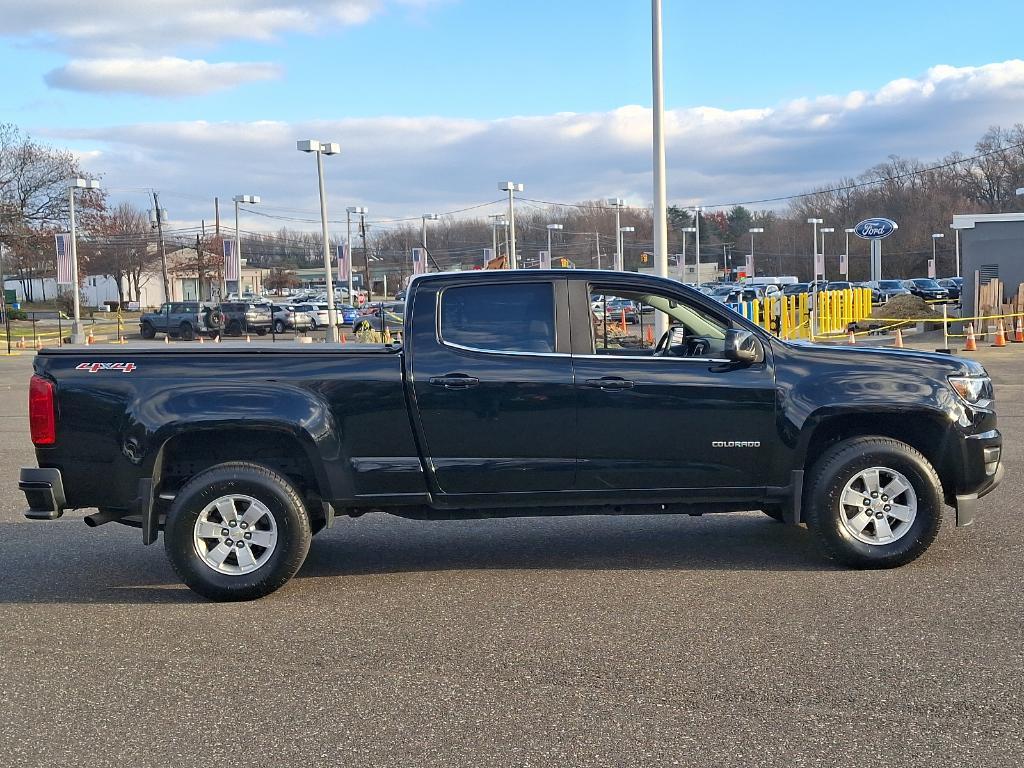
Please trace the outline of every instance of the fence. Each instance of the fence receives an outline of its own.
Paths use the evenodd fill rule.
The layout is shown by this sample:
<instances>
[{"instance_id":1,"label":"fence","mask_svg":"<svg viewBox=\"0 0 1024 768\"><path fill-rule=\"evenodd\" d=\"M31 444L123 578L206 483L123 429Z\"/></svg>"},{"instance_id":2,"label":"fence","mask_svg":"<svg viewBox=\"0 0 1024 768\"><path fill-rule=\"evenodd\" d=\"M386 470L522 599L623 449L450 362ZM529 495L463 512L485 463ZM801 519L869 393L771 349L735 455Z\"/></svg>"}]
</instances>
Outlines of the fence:
<instances>
[{"instance_id":1,"label":"fence","mask_svg":"<svg viewBox=\"0 0 1024 768\"><path fill-rule=\"evenodd\" d=\"M9 355L16 349L37 349L45 347L60 346L67 342L72 326L71 320L59 313L52 311L22 312L26 319L11 319L10 312L5 315L3 324L0 328L0 347L4 348ZM81 321L82 330L89 339L96 336L114 336L113 343L121 343L125 337L126 323L119 313L110 319L87 318Z\"/></svg>"},{"instance_id":2,"label":"fence","mask_svg":"<svg viewBox=\"0 0 1024 768\"><path fill-rule=\"evenodd\" d=\"M728 305L749 320L784 339L813 339L845 334L850 325L867 320L872 313L871 288L853 288L836 291L823 291L812 294L777 295L751 301Z\"/></svg>"}]
</instances>

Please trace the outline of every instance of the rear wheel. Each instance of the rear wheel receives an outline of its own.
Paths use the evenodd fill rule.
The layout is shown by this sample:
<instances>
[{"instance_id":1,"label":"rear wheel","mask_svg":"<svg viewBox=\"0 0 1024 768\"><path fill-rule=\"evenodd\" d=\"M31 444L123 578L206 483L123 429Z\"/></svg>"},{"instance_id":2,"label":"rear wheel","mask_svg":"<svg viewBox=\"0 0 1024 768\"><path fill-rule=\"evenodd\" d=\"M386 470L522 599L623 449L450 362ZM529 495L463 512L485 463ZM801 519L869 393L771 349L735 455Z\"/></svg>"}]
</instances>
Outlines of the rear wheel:
<instances>
[{"instance_id":1,"label":"rear wheel","mask_svg":"<svg viewBox=\"0 0 1024 768\"><path fill-rule=\"evenodd\" d=\"M240 322L236 320L229 322L227 329L228 335L238 336L242 336L242 326Z\"/></svg>"},{"instance_id":2,"label":"rear wheel","mask_svg":"<svg viewBox=\"0 0 1024 768\"><path fill-rule=\"evenodd\" d=\"M883 437L862 437L841 442L826 452L814 467L806 505L807 526L814 532L828 555L841 563L859 568L889 568L909 563L922 554L937 536L941 523L943 501L941 483L933 467L921 453L902 442Z\"/></svg>"},{"instance_id":3,"label":"rear wheel","mask_svg":"<svg viewBox=\"0 0 1024 768\"><path fill-rule=\"evenodd\" d=\"M279 319L274 322L274 330L276 334L283 334L285 331L285 323Z\"/></svg>"},{"instance_id":4,"label":"rear wheel","mask_svg":"<svg viewBox=\"0 0 1024 768\"><path fill-rule=\"evenodd\" d=\"M255 331L258 336L264 336L268 333L268 329L262 327L257 329Z\"/></svg>"},{"instance_id":5,"label":"rear wheel","mask_svg":"<svg viewBox=\"0 0 1024 768\"><path fill-rule=\"evenodd\" d=\"M283 586L300 568L308 552L311 536L310 521L301 497L287 478L264 466L247 462L229 462L211 467L192 478L178 493L168 513L164 533L165 550L177 574L192 590L214 601L250 600L267 595Z\"/></svg>"},{"instance_id":6,"label":"rear wheel","mask_svg":"<svg viewBox=\"0 0 1024 768\"><path fill-rule=\"evenodd\" d=\"M187 341L193 340L195 335L193 326L187 322L182 322L179 328L179 334L181 339Z\"/></svg>"}]
</instances>

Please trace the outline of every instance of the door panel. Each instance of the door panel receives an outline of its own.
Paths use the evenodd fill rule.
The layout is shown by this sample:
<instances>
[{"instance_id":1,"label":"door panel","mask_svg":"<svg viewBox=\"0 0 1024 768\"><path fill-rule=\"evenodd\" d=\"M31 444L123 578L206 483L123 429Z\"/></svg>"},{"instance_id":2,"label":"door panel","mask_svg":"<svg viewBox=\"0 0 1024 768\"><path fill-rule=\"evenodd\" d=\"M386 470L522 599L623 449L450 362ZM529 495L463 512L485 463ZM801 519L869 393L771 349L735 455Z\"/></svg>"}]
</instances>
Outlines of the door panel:
<instances>
[{"instance_id":1,"label":"door panel","mask_svg":"<svg viewBox=\"0 0 1024 768\"><path fill-rule=\"evenodd\" d=\"M500 343L488 335L489 319L479 317L479 305L467 306L466 312L440 312L444 286L433 283L419 287L409 319L411 332L412 394L424 451L440 491L447 495L572 490L576 462L573 429L576 405L567 329L562 339L555 333L553 346L530 336L532 326L524 326L510 345L555 351L486 351L442 340L438 335L435 313L440 313L442 321L457 324L464 333L451 335L461 341L483 344ZM502 328L525 317L530 323L546 322L551 326L566 325L555 318L568 318L565 281L543 283L551 292L547 305L551 318L538 317L539 308L528 304L508 307L507 317L493 318ZM503 278L502 288L517 285ZM465 282L460 282L458 290L464 290Z\"/></svg>"}]
</instances>

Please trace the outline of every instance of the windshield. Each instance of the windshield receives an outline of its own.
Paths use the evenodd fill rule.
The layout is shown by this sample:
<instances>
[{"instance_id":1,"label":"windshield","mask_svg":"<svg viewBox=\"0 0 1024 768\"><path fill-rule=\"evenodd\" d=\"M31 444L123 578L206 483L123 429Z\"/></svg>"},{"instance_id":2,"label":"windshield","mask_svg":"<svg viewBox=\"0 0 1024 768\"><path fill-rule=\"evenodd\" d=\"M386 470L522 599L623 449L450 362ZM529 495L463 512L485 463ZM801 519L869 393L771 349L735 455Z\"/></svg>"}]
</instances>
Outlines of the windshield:
<instances>
[{"instance_id":1,"label":"windshield","mask_svg":"<svg viewBox=\"0 0 1024 768\"><path fill-rule=\"evenodd\" d=\"M929 279L917 279L913 281L917 287L927 289L937 289L941 288L935 280Z\"/></svg>"},{"instance_id":2,"label":"windshield","mask_svg":"<svg viewBox=\"0 0 1024 768\"><path fill-rule=\"evenodd\" d=\"M879 288L886 290L900 289L904 287L901 282L897 280L884 280L879 282Z\"/></svg>"}]
</instances>

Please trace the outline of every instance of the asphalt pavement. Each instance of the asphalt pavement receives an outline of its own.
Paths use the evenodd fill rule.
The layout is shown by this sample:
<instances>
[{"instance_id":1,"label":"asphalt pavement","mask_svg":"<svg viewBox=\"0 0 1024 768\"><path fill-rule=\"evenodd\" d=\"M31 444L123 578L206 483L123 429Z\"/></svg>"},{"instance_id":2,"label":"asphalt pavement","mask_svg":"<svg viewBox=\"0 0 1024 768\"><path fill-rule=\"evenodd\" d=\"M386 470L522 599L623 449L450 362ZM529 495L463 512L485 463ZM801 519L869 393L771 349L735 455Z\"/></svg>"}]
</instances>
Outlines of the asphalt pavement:
<instances>
[{"instance_id":1,"label":"asphalt pavement","mask_svg":"<svg viewBox=\"0 0 1024 768\"><path fill-rule=\"evenodd\" d=\"M823 560L806 529L783 526L757 512L699 517L595 517L422 523L378 515L342 521L315 539L307 564L287 588L257 603L211 604L179 585L159 544L143 548L138 531L113 524L89 530L78 511L52 523L26 521L16 471L35 462L28 436L26 393L31 354L0 359L0 664L0 765L7 766L647 766L1019 766L1024 763L1024 547L1021 543L1024 348L979 351L994 377L1008 470L1004 484L982 502L977 524L957 531L950 513L935 545L917 563L892 571L850 571Z\"/></svg>"}]
</instances>

